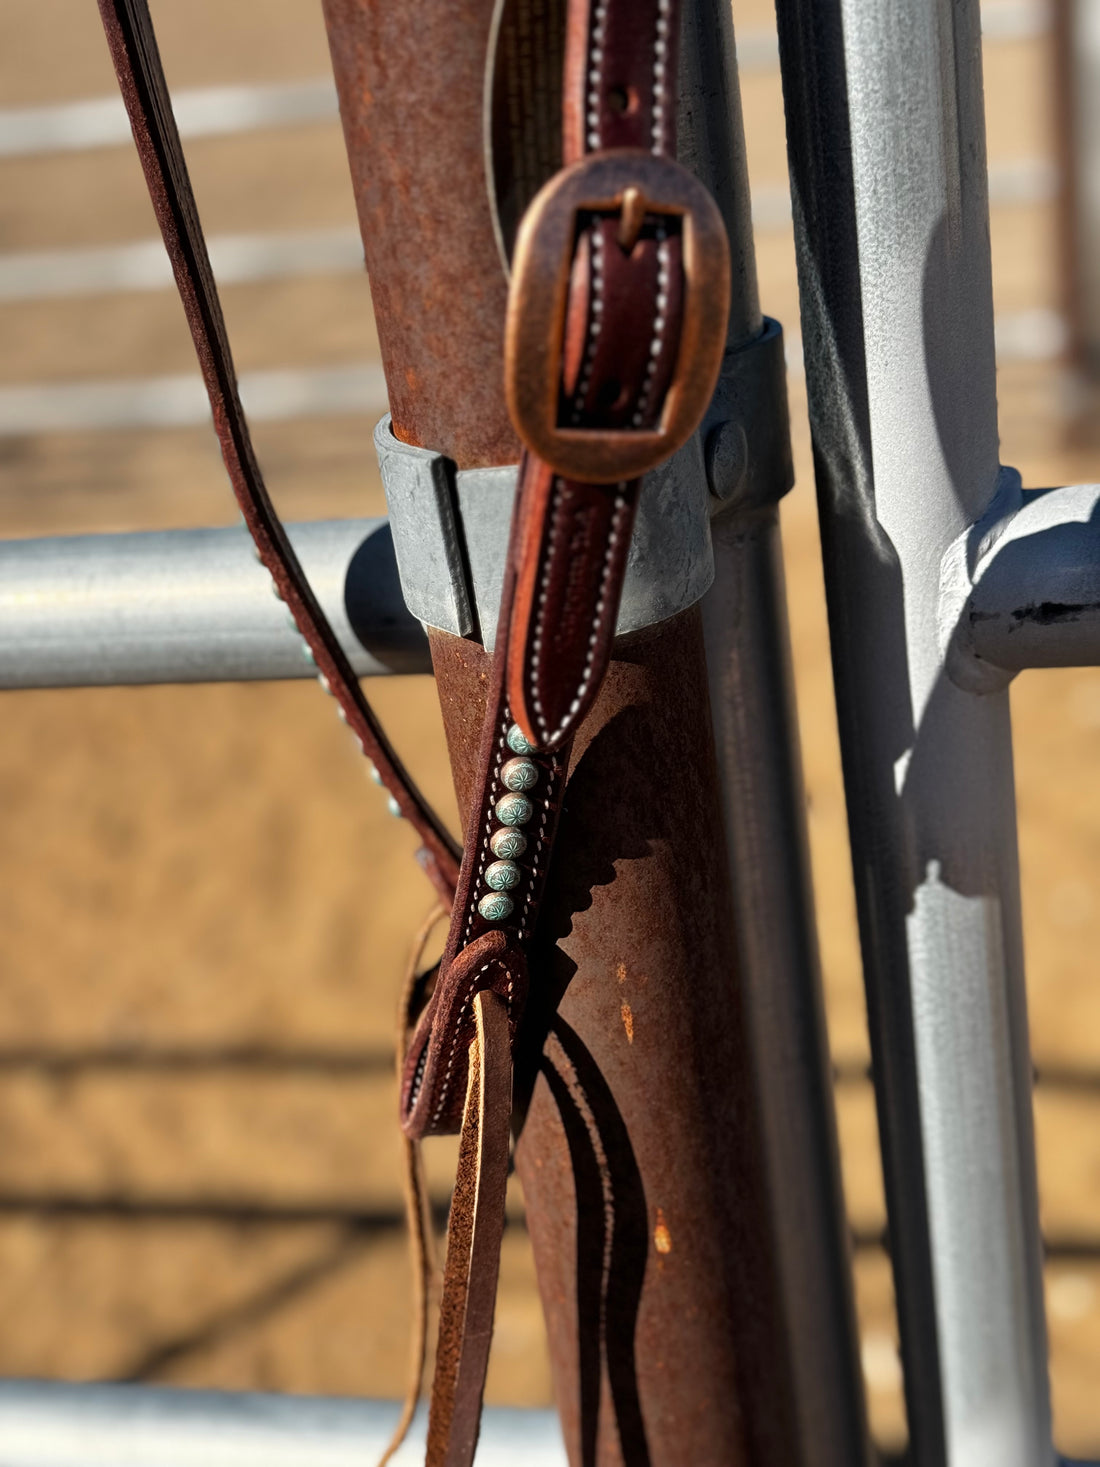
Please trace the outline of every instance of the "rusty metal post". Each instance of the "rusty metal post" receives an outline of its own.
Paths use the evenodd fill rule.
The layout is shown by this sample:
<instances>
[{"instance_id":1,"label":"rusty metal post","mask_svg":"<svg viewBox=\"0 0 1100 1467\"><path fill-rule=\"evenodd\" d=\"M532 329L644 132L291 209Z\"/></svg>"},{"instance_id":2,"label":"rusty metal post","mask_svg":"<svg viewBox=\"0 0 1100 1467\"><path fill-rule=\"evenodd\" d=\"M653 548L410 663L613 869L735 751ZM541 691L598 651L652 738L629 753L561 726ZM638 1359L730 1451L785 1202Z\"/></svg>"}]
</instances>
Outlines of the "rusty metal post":
<instances>
[{"instance_id":1,"label":"rusty metal post","mask_svg":"<svg viewBox=\"0 0 1100 1467\"><path fill-rule=\"evenodd\" d=\"M772 1240L778 1265L797 1428L797 1452L785 1460L794 1467L866 1467L870 1454L816 932L778 504L794 483L784 377L779 357L779 327L761 316L733 18L728 0L691 0L681 47L681 159L708 185L722 210L731 244L732 279L726 362L711 415L717 421L706 443L711 472L714 582L701 604L740 970L753 1064L753 1095L764 1133Z\"/></svg>"},{"instance_id":2,"label":"rusty metal post","mask_svg":"<svg viewBox=\"0 0 1100 1467\"><path fill-rule=\"evenodd\" d=\"M1100 216L1100 104L1097 81L1100 70L1100 4L1095 0L1055 0L1052 9L1053 103L1059 179L1058 214L1061 306L1068 334L1068 355L1073 366L1095 379L1100 370Z\"/></svg>"},{"instance_id":3,"label":"rusty metal post","mask_svg":"<svg viewBox=\"0 0 1100 1467\"><path fill-rule=\"evenodd\" d=\"M747 1023L739 984L699 612L694 608L621 643L600 700L579 738L532 978L536 997L516 1077L523 1125L517 1150L567 1445L573 1466L735 1467L800 1461L777 1264L768 1213L761 1122L753 1099ZM518 456L500 392L505 285L492 232L482 157L482 97L493 0L422 0L415 17L384 0L323 0L396 431L400 438L444 452L462 468L510 462ZM435 631L430 637L461 810L469 799L489 661L479 644Z\"/></svg>"}]
</instances>

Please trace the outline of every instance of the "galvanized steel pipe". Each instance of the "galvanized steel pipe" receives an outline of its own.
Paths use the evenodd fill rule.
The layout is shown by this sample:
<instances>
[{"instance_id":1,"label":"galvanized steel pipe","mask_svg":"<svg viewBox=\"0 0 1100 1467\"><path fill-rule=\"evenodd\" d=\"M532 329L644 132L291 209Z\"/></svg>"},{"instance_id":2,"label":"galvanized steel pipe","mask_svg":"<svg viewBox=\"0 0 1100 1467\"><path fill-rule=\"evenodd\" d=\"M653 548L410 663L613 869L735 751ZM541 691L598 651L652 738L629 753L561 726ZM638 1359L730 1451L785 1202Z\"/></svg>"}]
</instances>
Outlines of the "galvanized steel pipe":
<instances>
[{"instance_id":1,"label":"galvanized steel pipe","mask_svg":"<svg viewBox=\"0 0 1100 1467\"><path fill-rule=\"evenodd\" d=\"M242 527L0 541L0 689L303 678L317 676L304 643L273 594L271 578L253 557L250 539ZM401 598L387 521L377 519L303 523L286 527L304 569L356 672L363 676L431 671L426 639Z\"/></svg>"},{"instance_id":2,"label":"galvanized steel pipe","mask_svg":"<svg viewBox=\"0 0 1100 1467\"><path fill-rule=\"evenodd\" d=\"M810 408L814 439L834 664L914 1467L1034 1467L1053 1463L1023 969L1008 695L965 693L947 675L939 625L940 565L949 546L984 514L999 480L979 15L975 0L780 0L780 35Z\"/></svg>"},{"instance_id":3,"label":"galvanized steel pipe","mask_svg":"<svg viewBox=\"0 0 1100 1467\"><path fill-rule=\"evenodd\" d=\"M0 1426L5 1467L171 1467L357 1467L377 1461L386 1446L399 1411L398 1402L212 1391L126 1384L73 1384L56 1382L0 1381ZM520 1460L528 1467L565 1467L566 1460L554 1412L489 1408L485 1413L477 1455L478 1467L512 1467ZM394 1467L411 1467L423 1461L426 1412L420 1412L406 1443L393 1458Z\"/></svg>"},{"instance_id":4,"label":"galvanized steel pipe","mask_svg":"<svg viewBox=\"0 0 1100 1467\"><path fill-rule=\"evenodd\" d=\"M1094 375L1100 370L1100 0L1053 0L1056 71L1053 90L1060 157L1060 197L1062 306L1070 339L1071 353L1077 364Z\"/></svg>"},{"instance_id":5,"label":"galvanized steel pipe","mask_svg":"<svg viewBox=\"0 0 1100 1467\"><path fill-rule=\"evenodd\" d=\"M962 686L980 691L1004 685L1014 674L1029 668L1100 665L1100 485L1089 483L1024 494L1017 510L989 536L990 546L978 555L961 610L956 603L951 558L945 563L944 612L953 628L948 660L949 673ZM957 546L957 555L965 554L965 545Z\"/></svg>"},{"instance_id":6,"label":"galvanized steel pipe","mask_svg":"<svg viewBox=\"0 0 1100 1467\"><path fill-rule=\"evenodd\" d=\"M778 507L793 482L781 333L760 314L733 16L727 0L695 0L686 6L681 48L680 158L709 186L721 209L731 243L731 303L725 368L703 436L711 477L714 581L702 604L707 669L734 911L738 964L750 1034L752 1078L765 1144L767 1197L785 1339L782 1373L790 1377L793 1415L783 1452L789 1467L860 1467L869 1453L811 884ZM760 1358L756 1369L766 1373L775 1362Z\"/></svg>"}]
</instances>

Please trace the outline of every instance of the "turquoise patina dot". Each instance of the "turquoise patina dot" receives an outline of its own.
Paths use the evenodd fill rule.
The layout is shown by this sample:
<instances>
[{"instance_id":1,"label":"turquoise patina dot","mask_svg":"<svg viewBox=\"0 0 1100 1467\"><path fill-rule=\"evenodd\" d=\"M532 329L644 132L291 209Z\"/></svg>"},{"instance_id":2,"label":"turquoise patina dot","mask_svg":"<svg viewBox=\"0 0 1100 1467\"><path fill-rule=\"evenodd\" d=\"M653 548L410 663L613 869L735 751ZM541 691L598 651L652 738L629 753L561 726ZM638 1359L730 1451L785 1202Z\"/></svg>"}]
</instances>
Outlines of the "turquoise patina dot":
<instances>
[{"instance_id":1,"label":"turquoise patina dot","mask_svg":"<svg viewBox=\"0 0 1100 1467\"><path fill-rule=\"evenodd\" d=\"M510 828L505 826L496 830L490 838L490 847L496 857L507 860L514 860L523 855L527 846L527 838L520 829Z\"/></svg>"},{"instance_id":2,"label":"turquoise patina dot","mask_svg":"<svg viewBox=\"0 0 1100 1467\"><path fill-rule=\"evenodd\" d=\"M522 874L518 865L510 860L499 860L489 864L485 871L484 879L487 885L494 891L504 891L511 890L519 884Z\"/></svg>"},{"instance_id":3,"label":"turquoise patina dot","mask_svg":"<svg viewBox=\"0 0 1100 1467\"><path fill-rule=\"evenodd\" d=\"M500 798L495 805L495 817L505 826L518 826L527 823L533 814L533 803L525 796L518 793L509 793Z\"/></svg>"},{"instance_id":4,"label":"turquoise patina dot","mask_svg":"<svg viewBox=\"0 0 1100 1467\"><path fill-rule=\"evenodd\" d=\"M507 732L506 739L509 748L516 754L525 755L534 752L534 747L527 739L518 725L513 723Z\"/></svg>"},{"instance_id":5,"label":"turquoise patina dot","mask_svg":"<svg viewBox=\"0 0 1100 1467\"><path fill-rule=\"evenodd\" d=\"M390 814L396 817L400 817L402 813L401 808L396 798L391 795L388 800L388 807Z\"/></svg>"},{"instance_id":6,"label":"turquoise patina dot","mask_svg":"<svg viewBox=\"0 0 1100 1467\"><path fill-rule=\"evenodd\" d=\"M509 790L520 792L531 789L537 784L539 776L538 767L529 759L519 757L505 762L501 774L502 781Z\"/></svg>"},{"instance_id":7,"label":"turquoise patina dot","mask_svg":"<svg viewBox=\"0 0 1100 1467\"><path fill-rule=\"evenodd\" d=\"M514 904L511 898L505 892L491 892L480 899L478 903L478 911L483 918L488 921L500 921L505 919L512 913Z\"/></svg>"}]
</instances>

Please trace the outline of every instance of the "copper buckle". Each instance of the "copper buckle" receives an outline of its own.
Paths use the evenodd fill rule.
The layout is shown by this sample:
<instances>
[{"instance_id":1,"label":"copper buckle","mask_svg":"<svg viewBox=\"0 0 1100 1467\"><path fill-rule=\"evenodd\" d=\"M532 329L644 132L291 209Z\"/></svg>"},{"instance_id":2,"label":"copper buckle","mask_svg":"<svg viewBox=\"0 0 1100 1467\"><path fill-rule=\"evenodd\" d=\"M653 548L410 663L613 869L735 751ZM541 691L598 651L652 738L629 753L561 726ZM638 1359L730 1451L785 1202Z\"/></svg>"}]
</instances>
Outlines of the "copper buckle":
<instances>
[{"instance_id":1,"label":"copper buckle","mask_svg":"<svg viewBox=\"0 0 1100 1467\"><path fill-rule=\"evenodd\" d=\"M583 482L606 483L635 479L673 454L695 430L712 397L725 346L730 290L729 247L720 213L703 185L673 160L643 150L623 150L591 155L556 174L534 199L521 222L514 251L505 340L505 388L512 420L524 444L559 475ZM684 303L677 363L656 429L607 430L566 427L559 422L563 341L568 288L580 214L617 212L621 213L620 238L625 249L631 247L646 214L679 216L683 242Z\"/></svg>"}]
</instances>

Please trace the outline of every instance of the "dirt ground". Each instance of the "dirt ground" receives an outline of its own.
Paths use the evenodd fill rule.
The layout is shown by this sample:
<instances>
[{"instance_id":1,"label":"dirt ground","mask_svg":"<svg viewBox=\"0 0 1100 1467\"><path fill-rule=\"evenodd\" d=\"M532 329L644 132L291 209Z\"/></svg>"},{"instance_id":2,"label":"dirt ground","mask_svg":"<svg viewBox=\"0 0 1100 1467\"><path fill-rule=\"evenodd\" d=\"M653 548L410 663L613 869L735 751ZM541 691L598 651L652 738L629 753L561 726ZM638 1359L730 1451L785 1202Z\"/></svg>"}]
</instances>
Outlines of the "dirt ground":
<instances>
[{"instance_id":1,"label":"dirt ground","mask_svg":"<svg viewBox=\"0 0 1100 1467\"><path fill-rule=\"evenodd\" d=\"M203 1386L396 1396L403 1382L406 1299L390 1057L392 1012L409 939L431 896L330 706L312 683L20 693L3 700L0 749L0 1375L153 1380ZM1100 947L1099 671L1030 673L1013 688L1031 1026L1040 1083L1036 1100L1057 1436L1063 1450L1100 1455L1100 1415L1094 1399L1100 1348L1100 998L1093 957ZM802 381L791 377L798 478L783 515L815 877L849 1212L858 1235L877 1233L884 1219L853 911ZM200 429L0 438L0 536L230 523L235 513L210 432ZM188 371L193 359L176 298L166 293L0 304L0 385ZM188 153L209 231L258 231L355 222L337 124L320 124L193 143ZM155 231L135 159L123 148L0 163L0 251L43 249L146 238ZM153 7L175 86L313 77L328 66L317 0L160 0ZM241 368L357 362L378 355L365 280L347 275L230 287L224 297ZM85 0L8 0L0 12L0 107L108 94L113 84L94 8ZM276 500L289 519L382 512L368 417L262 424L256 438ZM1034 486L1094 478L1100 451L1059 364L1013 363L1000 371L1003 455ZM994 161L1052 157L1048 38L988 45L989 153ZM551 1399L545 1343L524 1233L508 1232L488 1398L531 1405ZM1014 312L1058 304L1052 204L998 205L992 216L997 311ZM878 1248L854 1253L864 1364L874 1427L883 1443L904 1440L889 1265ZM453 812L431 681L394 679L369 689L430 796ZM744 93L754 185L783 186L785 171L778 75L746 75ZM790 231L772 228L757 237L764 309L798 329ZM753 31L772 24L765 0L735 0L737 24ZM451 1152L432 1147L432 1186L444 1199Z\"/></svg>"}]
</instances>

